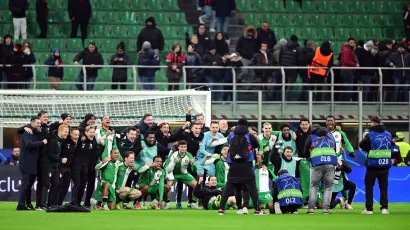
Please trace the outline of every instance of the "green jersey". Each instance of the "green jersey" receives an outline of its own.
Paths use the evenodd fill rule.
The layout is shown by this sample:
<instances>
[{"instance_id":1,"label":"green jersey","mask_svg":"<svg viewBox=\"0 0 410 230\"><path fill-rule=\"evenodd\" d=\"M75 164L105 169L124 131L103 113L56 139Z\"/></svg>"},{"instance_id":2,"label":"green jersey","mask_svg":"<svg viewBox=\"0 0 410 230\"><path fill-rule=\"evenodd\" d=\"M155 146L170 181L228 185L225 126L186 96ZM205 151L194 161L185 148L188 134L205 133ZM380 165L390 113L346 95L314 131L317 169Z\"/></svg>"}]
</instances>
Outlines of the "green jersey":
<instances>
[{"instance_id":1,"label":"green jersey","mask_svg":"<svg viewBox=\"0 0 410 230\"><path fill-rule=\"evenodd\" d=\"M226 184L228 172L229 170L229 164L225 163L227 162L221 159L217 160L216 160L214 164L215 164L215 175L217 179L217 187L224 188Z\"/></svg>"},{"instance_id":2,"label":"green jersey","mask_svg":"<svg viewBox=\"0 0 410 230\"><path fill-rule=\"evenodd\" d=\"M116 134L114 134L111 136L106 137L107 130L103 129L97 129L96 132L96 140L99 145L102 142L100 141L104 141L104 145L102 147L102 145L100 146L104 149L101 155L101 159L104 160L105 158L110 156L110 153L112 149L118 149L116 143ZM122 157L121 156L120 161L122 161Z\"/></svg>"},{"instance_id":3,"label":"green jersey","mask_svg":"<svg viewBox=\"0 0 410 230\"><path fill-rule=\"evenodd\" d=\"M122 161L119 165L117 172L116 188L117 190L126 185L128 178L132 173L137 173L131 168L127 167Z\"/></svg>"},{"instance_id":4,"label":"green jersey","mask_svg":"<svg viewBox=\"0 0 410 230\"><path fill-rule=\"evenodd\" d=\"M101 178L103 182L107 182L108 183L113 187L115 188L117 177L118 170L120 163L121 162L117 161L115 162L110 160L109 162L103 163L102 162L98 165L95 167L101 166L97 169L101 170Z\"/></svg>"},{"instance_id":5,"label":"green jersey","mask_svg":"<svg viewBox=\"0 0 410 230\"><path fill-rule=\"evenodd\" d=\"M302 189L303 197L305 200L309 197L310 181L310 161L309 161L305 159L301 159L300 162L299 166L300 180L301 187Z\"/></svg>"},{"instance_id":6,"label":"green jersey","mask_svg":"<svg viewBox=\"0 0 410 230\"><path fill-rule=\"evenodd\" d=\"M282 151L283 152L286 147L291 147L293 150L293 155L294 157L298 157L298 151L297 153L296 143L292 136L293 136L293 131L290 131L290 139L286 141L283 137L281 131L278 136L278 141L281 141L282 143L281 147L280 148Z\"/></svg>"},{"instance_id":7,"label":"green jersey","mask_svg":"<svg viewBox=\"0 0 410 230\"><path fill-rule=\"evenodd\" d=\"M181 157L178 151L176 152L175 152L170 156L167 159L165 163L165 167L167 168L167 172L170 173L172 172L175 175L188 174L188 173L187 169L190 164L192 168L193 167L195 166L192 163L193 156L188 152L186 152L185 156ZM178 162L176 163L173 162L174 157L178 158Z\"/></svg>"},{"instance_id":8,"label":"green jersey","mask_svg":"<svg viewBox=\"0 0 410 230\"><path fill-rule=\"evenodd\" d=\"M139 184L145 184L149 186L150 187L157 186L158 184L159 188L159 199L157 200L163 200L164 187L165 177L165 173L164 169L160 168L158 170L154 170L152 167L149 167L140 177L138 183Z\"/></svg>"},{"instance_id":9,"label":"green jersey","mask_svg":"<svg viewBox=\"0 0 410 230\"><path fill-rule=\"evenodd\" d=\"M156 155L157 157L158 151L157 144L154 145L150 147L146 144L144 140L140 142L142 143L141 144L142 150L136 155L134 163L134 168L137 169L141 168L143 166L147 163L153 163L153 159Z\"/></svg>"},{"instance_id":10,"label":"green jersey","mask_svg":"<svg viewBox=\"0 0 410 230\"><path fill-rule=\"evenodd\" d=\"M277 135L281 132L279 131L272 131L271 136L268 138L265 137L263 133L258 136L259 138L258 142L259 144L258 152L263 152L263 163L264 165L268 165L271 164L269 158L271 151L274 147L274 145L277 139ZM267 147L269 147L269 151L265 151L266 146Z\"/></svg>"},{"instance_id":11,"label":"green jersey","mask_svg":"<svg viewBox=\"0 0 410 230\"><path fill-rule=\"evenodd\" d=\"M297 162L293 156L292 159L290 162L285 161L282 157L281 169L286 169L290 175L294 176L294 178L296 174Z\"/></svg>"},{"instance_id":12,"label":"green jersey","mask_svg":"<svg viewBox=\"0 0 410 230\"><path fill-rule=\"evenodd\" d=\"M270 192L269 184L270 182L269 174L273 175L273 172L270 172L268 168L256 168L255 171L256 182L257 188L259 193L268 192Z\"/></svg>"}]
</instances>

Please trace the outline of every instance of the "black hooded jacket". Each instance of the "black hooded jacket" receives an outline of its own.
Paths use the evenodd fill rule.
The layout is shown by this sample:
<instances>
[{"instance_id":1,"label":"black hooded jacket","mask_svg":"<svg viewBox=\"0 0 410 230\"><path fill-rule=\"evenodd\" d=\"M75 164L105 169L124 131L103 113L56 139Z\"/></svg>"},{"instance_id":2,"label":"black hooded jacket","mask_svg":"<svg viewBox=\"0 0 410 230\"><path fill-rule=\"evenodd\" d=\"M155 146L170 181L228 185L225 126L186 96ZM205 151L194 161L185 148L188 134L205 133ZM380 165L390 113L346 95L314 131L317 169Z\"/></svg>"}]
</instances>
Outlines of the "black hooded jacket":
<instances>
[{"instance_id":1,"label":"black hooded jacket","mask_svg":"<svg viewBox=\"0 0 410 230\"><path fill-rule=\"evenodd\" d=\"M84 135L85 131L86 126L87 128L87 123L90 119L94 118L94 115L90 113L88 113L87 115L86 113L84 120L79 124L78 128L80 132L80 134Z\"/></svg>"},{"instance_id":2,"label":"black hooded jacket","mask_svg":"<svg viewBox=\"0 0 410 230\"><path fill-rule=\"evenodd\" d=\"M73 160L78 146L80 146L76 144L81 141L79 139L77 143L73 141L69 136L68 138L63 141L62 144L60 157L63 158L67 158L67 162L65 164L61 163L60 166L61 167L66 167L71 166Z\"/></svg>"},{"instance_id":3,"label":"black hooded jacket","mask_svg":"<svg viewBox=\"0 0 410 230\"><path fill-rule=\"evenodd\" d=\"M247 26L244 31L244 35L240 37L238 41L236 46L236 50L243 58L248 59L250 60L260 47L258 47L257 33L255 28L252 26ZM248 37L249 32L253 34L251 38Z\"/></svg>"},{"instance_id":4,"label":"black hooded jacket","mask_svg":"<svg viewBox=\"0 0 410 230\"><path fill-rule=\"evenodd\" d=\"M85 136L80 137L77 143L77 147L75 153L72 163L72 170L78 172L84 167L90 169L96 165L97 160L99 156L99 151L97 143L95 139L91 140L89 139ZM83 142L82 137L86 137L84 141Z\"/></svg>"},{"instance_id":5,"label":"black hooded jacket","mask_svg":"<svg viewBox=\"0 0 410 230\"><path fill-rule=\"evenodd\" d=\"M288 41L288 42L286 45L286 46L281 47L279 58L279 65L282 66L297 66L301 51L300 50L297 46L297 43L293 41Z\"/></svg>"},{"instance_id":6,"label":"black hooded jacket","mask_svg":"<svg viewBox=\"0 0 410 230\"><path fill-rule=\"evenodd\" d=\"M229 53L229 47L225 40L224 36L222 39L223 40L218 40L217 37L218 32L215 36L213 43L214 44L216 49L216 53L220 55L220 56L224 56L224 55Z\"/></svg>"},{"instance_id":7,"label":"black hooded jacket","mask_svg":"<svg viewBox=\"0 0 410 230\"><path fill-rule=\"evenodd\" d=\"M91 17L92 8L91 5L90 0L68 0L68 11L70 19L70 20L74 20L75 22L88 24L89 21Z\"/></svg>"},{"instance_id":8,"label":"black hooded jacket","mask_svg":"<svg viewBox=\"0 0 410 230\"><path fill-rule=\"evenodd\" d=\"M73 60L73 62L79 62L82 60L84 65L104 65L103 57L96 47L94 51L92 52L89 51L88 47L82 51L75 56ZM96 67L90 68L92 67L87 67L86 69L86 73L88 77L97 77L98 75L98 70L102 68L100 67ZM81 74L83 74L83 71L81 67Z\"/></svg>"},{"instance_id":9,"label":"black hooded jacket","mask_svg":"<svg viewBox=\"0 0 410 230\"><path fill-rule=\"evenodd\" d=\"M137 49L139 52L142 48L143 42L147 41L150 42L152 50L153 49L157 49L161 51L163 50L164 46L164 38L162 33L160 29L156 27L156 22L154 18L152 17L148 17L150 18L146 19L145 23L149 22L153 22L151 26L146 25L141 31L138 36L137 41Z\"/></svg>"},{"instance_id":10,"label":"black hooded jacket","mask_svg":"<svg viewBox=\"0 0 410 230\"><path fill-rule=\"evenodd\" d=\"M377 65L377 67L389 67L386 65L386 61L388 57L392 54L392 51L387 47L386 43L382 42L380 42L378 46L378 51L375 56Z\"/></svg>"},{"instance_id":11,"label":"black hooded jacket","mask_svg":"<svg viewBox=\"0 0 410 230\"><path fill-rule=\"evenodd\" d=\"M298 152L298 156L302 158L306 158L304 150L306 141L310 135L312 131L310 127L307 132L303 132L303 131L299 126L296 132L296 134L297 138L295 142L296 143L296 147Z\"/></svg>"},{"instance_id":12,"label":"black hooded jacket","mask_svg":"<svg viewBox=\"0 0 410 230\"><path fill-rule=\"evenodd\" d=\"M180 140L184 140L188 143L187 148L188 152L192 154L193 157L195 157L199 149L200 142L203 140L204 136L203 132L202 131L198 137L196 137L193 133L189 132L185 132L185 130L181 128L175 134L175 139Z\"/></svg>"}]
</instances>

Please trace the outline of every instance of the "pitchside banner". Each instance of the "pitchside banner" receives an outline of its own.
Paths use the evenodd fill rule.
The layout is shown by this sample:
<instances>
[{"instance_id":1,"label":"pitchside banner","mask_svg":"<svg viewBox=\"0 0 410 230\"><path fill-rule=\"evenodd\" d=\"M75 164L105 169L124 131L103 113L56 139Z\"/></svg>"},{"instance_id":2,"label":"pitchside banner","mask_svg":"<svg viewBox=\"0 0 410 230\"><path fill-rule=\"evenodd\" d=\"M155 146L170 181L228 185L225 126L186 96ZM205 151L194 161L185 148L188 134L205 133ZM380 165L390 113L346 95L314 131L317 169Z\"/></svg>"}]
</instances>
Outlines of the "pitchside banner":
<instances>
[{"instance_id":1,"label":"pitchside banner","mask_svg":"<svg viewBox=\"0 0 410 230\"><path fill-rule=\"evenodd\" d=\"M410 167L394 167L390 169L389 178L389 187L388 196L390 202L410 202ZM19 184L21 183L21 176L17 166L0 166L0 201L18 201ZM365 202L365 193L364 178L366 169L363 167L354 167L352 173L348 174L348 178L357 184L357 189L354 201L357 202ZM380 196L377 181L374 187L374 198L378 203ZM187 190L185 186L182 198L183 200L187 200ZM35 183L32 193L32 200L35 201L35 191L36 185ZM175 185L172 191L172 199L175 200ZM71 188L66 198L66 199L70 199L71 195Z\"/></svg>"}]
</instances>

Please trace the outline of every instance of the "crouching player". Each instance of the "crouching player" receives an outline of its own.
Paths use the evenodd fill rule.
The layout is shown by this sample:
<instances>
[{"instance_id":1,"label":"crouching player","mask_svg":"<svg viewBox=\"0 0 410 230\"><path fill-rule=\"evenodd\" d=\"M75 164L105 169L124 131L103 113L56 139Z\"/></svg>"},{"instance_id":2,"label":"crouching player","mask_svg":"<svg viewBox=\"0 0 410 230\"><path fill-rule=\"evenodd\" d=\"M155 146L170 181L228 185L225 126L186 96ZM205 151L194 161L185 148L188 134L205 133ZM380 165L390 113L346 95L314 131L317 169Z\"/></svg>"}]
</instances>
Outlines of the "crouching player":
<instances>
[{"instance_id":1,"label":"crouching player","mask_svg":"<svg viewBox=\"0 0 410 230\"><path fill-rule=\"evenodd\" d=\"M277 178L276 177L271 169L269 169L264 165L263 164L263 156L259 155L257 155L256 167L255 172L256 183L258 191L258 197L259 203L262 209L266 207L267 206L270 211L270 213L274 213L274 204L270 189L269 188L269 182ZM249 207L254 209L252 201L249 202Z\"/></svg>"},{"instance_id":2,"label":"crouching player","mask_svg":"<svg viewBox=\"0 0 410 230\"><path fill-rule=\"evenodd\" d=\"M205 185L205 180L203 180L203 176L199 178L199 182L195 189L193 193L197 198L202 199L204 209L209 210L218 210L219 208L222 192L223 194L223 188L217 187L217 178L214 176L210 176L208 180L208 185ZM230 209L230 207L235 206L236 202L235 198L236 197L232 196L228 198L228 201L224 208L226 209ZM206 175L206 170L204 173L204 178Z\"/></svg>"},{"instance_id":3,"label":"crouching player","mask_svg":"<svg viewBox=\"0 0 410 230\"><path fill-rule=\"evenodd\" d=\"M142 173L139 178L138 187L142 195L142 196L151 195L152 202L151 206L156 209L164 209L164 204L163 199L171 190L171 186L165 185L165 172L162 168L162 158L159 156L154 156L152 165L149 163L147 163L138 170L139 173Z\"/></svg>"},{"instance_id":4,"label":"crouching player","mask_svg":"<svg viewBox=\"0 0 410 230\"><path fill-rule=\"evenodd\" d=\"M115 210L116 200L115 186L116 184L117 174L120 163L118 160L119 158L119 153L118 149L112 149L110 152L110 157L105 158L102 162L96 165L96 170L101 170L101 188L103 199L103 206L104 210Z\"/></svg>"},{"instance_id":5,"label":"crouching player","mask_svg":"<svg viewBox=\"0 0 410 230\"><path fill-rule=\"evenodd\" d=\"M303 198L299 181L298 179L288 173L287 169L281 169L278 173L278 177L274 186L273 191L273 199L275 203L275 208L274 210L276 214L290 214L288 213L294 214L298 214L298 210L303 204Z\"/></svg>"},{"instance_id":6,"label":"crouching player","mask_svg":"<svg viewBox=\"0 0 410 230\"><path fill-rule=\"evenodd\" d=\"M171 154L169 156L165 163L167 178L168 182L167 183L171 188L175 181L182 181L186 185L195 188L197 184L196 179L188 172L188 168L190 165L192 170L195 165L194 163L195 161L191 154L187 150L187 142L183 140L178 141L178 151ZM188 206L192 208L196 208L195 204L189 202ZM167 207L169 202L169 199L167 199ZM197 199L194 196L193 199ZM181 206L178 203L177 206Z\"/></svg>"},{"instance_id":7,"label":"crouching player","mask_svg":"<svg viewBox=\"0 0 410 230\"><path fill-rule=\"evenodd\" d=\"M126 151L123 155L124 162L120 163L117 174L116 186L117 202L117 210L122 208L126 209L130 209L127 204L128 204L129 200L135 200L141 196L141 192L134 187L137 183L138 178L137 173L133 168L134 164L134 152L130 151ZM122 201L123 205L121 208L121 202Z\"/></svg>"}]
</instances>

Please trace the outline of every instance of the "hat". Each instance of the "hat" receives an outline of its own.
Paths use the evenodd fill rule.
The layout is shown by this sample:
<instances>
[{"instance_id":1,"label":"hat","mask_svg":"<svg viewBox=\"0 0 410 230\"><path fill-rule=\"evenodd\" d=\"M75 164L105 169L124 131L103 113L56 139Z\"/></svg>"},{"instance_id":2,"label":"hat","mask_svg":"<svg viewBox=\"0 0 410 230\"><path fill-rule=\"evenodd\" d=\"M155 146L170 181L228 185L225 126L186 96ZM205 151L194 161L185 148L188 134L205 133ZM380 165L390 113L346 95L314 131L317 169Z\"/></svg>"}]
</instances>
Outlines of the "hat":
<instances>
[{"instance_id":1,"label":"hat","mask_svg":"<svg viewBox=\"0 0 410 230\"><path fill-rule=\"evenodd\" d=\"M373 47L374 46L374 42L371 40L370 40L363 45L365 46L363 46L366 51L368 51L368 46L372 46Z\"/></svg>"},{"instance_id":2,"label":"hat","mask_svg":"<svg viewBox=\"0 0 410 230\"><path fill-rule=\"evenodd\" d=\"M235 53L233 53L229 56L232 58L233 57L237 57L239 56Z\"/></svg>"},{"instance_id":3,"label":"hat","mask_svg":"<svg viewBox=\"0 0 410 230\"><path fill-rule=\"evenodd\" d=\"M404 139L405 137L403 133L401 132L396 132L395 136L399 139Z\"/></svg>"},{"instance_id":4,"label":"hat","mask_svg":"<svg viewBox=\"0 0 410 230\"><path fill-rule=\"evenodd\" d=\"M242 118L238 120L238 125L242 125L248 127L248 121L244 118Z\"/></svg>"},{"instance_id":5,"label":"hat","mask_svg":"<svg viewBox=\"0 0 410 230\"><path fill-rule=\"evenodd\" d=\"M151 49L151 43L147 41L144 41L142 47L142 49Z\"/></svg>"},{"instance_id":6,"label":"hat","mask_svg":"<svg viewBox=\"0 0 410 230\"><path fill-rule=\"evenodd\" d=\"M55 53L56 52L60 50L57 48L53 48L52 51L53 56Z\"/></svg>"},{"instance_id":7,"label":"hat","mask_svg":"<svg viewBox=\"0 0 410 230\"><path fill-rule=\"evenodd\" d=\"M67 118L70 117L71 119L71 115L67 113L63 113L62 115L61 113L61 118L63 121Z\"/></svg>"},{"instance_id":8,"label":"hat","mask_svg":"<svg viewBox=\"0 0 410 230\"><path fill-rule=\"evenodd\" d=\"M150 22L154 25L156 24L156 22L154 18L155 17L150 17L145 20L146 25L149 21Z\"/></svg>"}]
</instances>

